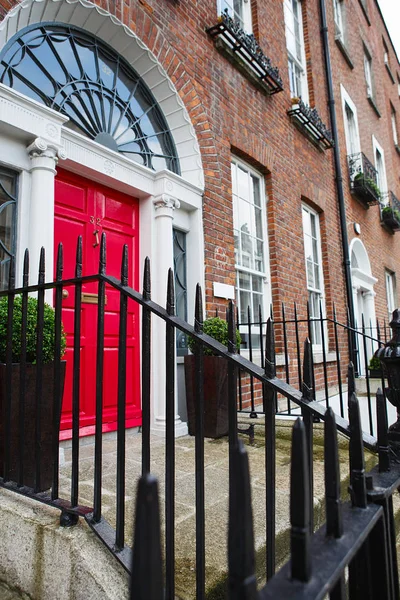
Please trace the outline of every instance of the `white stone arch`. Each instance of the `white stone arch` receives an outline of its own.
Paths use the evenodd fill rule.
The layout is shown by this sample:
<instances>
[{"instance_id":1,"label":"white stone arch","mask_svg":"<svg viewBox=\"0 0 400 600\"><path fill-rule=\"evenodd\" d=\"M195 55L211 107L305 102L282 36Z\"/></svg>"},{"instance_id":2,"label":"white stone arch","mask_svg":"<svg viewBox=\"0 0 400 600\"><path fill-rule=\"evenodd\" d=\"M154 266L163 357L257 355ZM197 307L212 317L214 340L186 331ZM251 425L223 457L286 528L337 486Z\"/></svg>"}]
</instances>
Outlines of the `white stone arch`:
<instances>
[{"instance_id":1,"label":"white stone arch","mask_svg":"<svg viewBox=\"0 0 400 600\"><path fill-rule=\"evenodd\" d=\"M0 25L0 50L12 36L25 27L43 22L58 22L79 27L103 40L124 57L148 86L160 106L174 139L180 164L181 176L187 181L201 188L205 187L201 156L195 132L186 109L179 95L164 69L154 55L134 33L114 16L87 0L24 0L10 11Z\"/></svg>"},{"instance_id":2,"label":"white stone arch","mask_svg":"<svg viewBox=\"0 0 400 600\"><path fill-rule=\"evenodd\" d=\"M367 251L362 241L358 238L354 238L351 242L349 248L351 260L351 270L354 310L358 330L361 331L363 318L367 333L376 338L376 325L375 298L374 286L377 280L372 273L371 265ZM365 375L366 371L365 361L363 360L364 352L364 348L361 336L357 336L359 342L358 346L359 350L359 375ZM375 349L375 344L368 341L366 347L368 360L371 358Z\"/></svg>"}]
</instances>

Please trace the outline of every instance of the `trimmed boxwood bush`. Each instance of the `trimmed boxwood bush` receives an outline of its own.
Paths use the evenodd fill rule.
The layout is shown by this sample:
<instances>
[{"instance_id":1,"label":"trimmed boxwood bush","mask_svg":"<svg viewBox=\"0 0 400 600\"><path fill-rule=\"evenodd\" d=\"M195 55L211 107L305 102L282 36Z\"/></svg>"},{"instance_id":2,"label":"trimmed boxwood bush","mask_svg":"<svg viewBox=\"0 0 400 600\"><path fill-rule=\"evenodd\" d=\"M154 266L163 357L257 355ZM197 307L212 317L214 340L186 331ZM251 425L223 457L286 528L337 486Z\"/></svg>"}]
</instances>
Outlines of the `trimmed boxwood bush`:
<instances>
[{"instance_id":1,"label":"trimmed boxwood bush","mask_svg":"<svg viewBox=\"0 0 400 600\"><path fill-rule=\"evenodd\" d=\"M223 345L227 346L229 337L228 332L228 322L218 317L214 317L205 320L203 324L203 329L204 333L212 337ZM196 340L192 337L188 337L188 344L189 348L193 353L194 351ZM241 337L239 331L236 329L236 341L237 349L239 350L241 342ZM216 354L211 349L204 347L204 355L212 356Z\"/></svg>"},{"instance_id":2,"label":"trimmed boxwood bush","mask_svg":"<svg viewBox=\"0 0 400 600\"><path fill-rule=\"evenodd\" d=\"M36 349L37 307L38 303L36 298L32 297L28 297L27 310L27 333L26 337L27 345L27 352L26 359L28 363L36 363ZM45 303L44 308L43 351L43 362L47 363L54 360L55 326L55 313L53 308ZM22 311L22 296L16 296L14 301L13 320L12 347L12 359L13 363L20 363L21 345ZM4 363L6 359L7 329L8 296L4 296L0 298L0 362ZM62 326L61 345L61 356L63 356L66 345L66 335Z\"/></svg>"}]
</instances>

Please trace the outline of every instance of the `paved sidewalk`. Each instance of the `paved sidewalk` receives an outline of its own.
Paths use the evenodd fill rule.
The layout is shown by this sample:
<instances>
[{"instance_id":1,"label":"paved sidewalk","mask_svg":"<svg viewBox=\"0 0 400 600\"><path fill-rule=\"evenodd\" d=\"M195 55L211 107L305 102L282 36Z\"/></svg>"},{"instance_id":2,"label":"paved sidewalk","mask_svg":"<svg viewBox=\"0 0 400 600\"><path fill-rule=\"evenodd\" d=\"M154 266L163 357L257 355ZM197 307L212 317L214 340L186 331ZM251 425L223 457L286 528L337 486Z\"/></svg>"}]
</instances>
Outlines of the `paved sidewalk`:
<instances>
[{"instance_id":1,"label":"paved sidewalk","mask_svg":"<svg viewBox=\"0 0 400 600\"><path fill-rule=\"evenodd\" d=\"M29 600L29 596L25 593L21 593L15 589L11 589L8 585L2 582L0 582L0 600Z\"/></svg>"},{"instance_id":2,"label":"paved sidewalk","mask_svg":"<svg viewBox=\"0 0 400 600\"><path fill-rule=\"evenodd\" d=\"M227 568L228 476L228 446L227 437L219 440L205 440L205 453L206 558L207 590L214 590L213 598L219 598L223 587ZM177 597L183 600L195 598L195 445L193 437L187 436L176 440L175 448L176 454L176 571ZM250 446L247 436L242 436L248 452L251 472L254 529L259 578L262 582L265 559L265 483L263 419L251 420L241 416L241 427L245 428L249 422L255 423L256 433L254 445ZM276 498L277 562L286 559L288 546L290 451L292 421L277 422ZM126 437L126 520L127 544L131 545L136 484L141 471L141 434L131 434ZM115 527L116 437L105 439L103 445L104 454L103 469L103 516ZM314 510L316 526L321 525L323 518L323 442L322 425L315 425L314 465ZM94 445L83 438L80 453L80 479L79 496L81 504L92 505L93 489L93 465ZM151 470L159 479L162 524L164 522L165 478L165 446L163 438L153 437L151 441ZM61 470L60 483L60 497L68 497L69 489L71 450L65 449L65 463ZM342 472L342 480L348 476L347 441L340 437Z\"/></svg>"}]
</instances>

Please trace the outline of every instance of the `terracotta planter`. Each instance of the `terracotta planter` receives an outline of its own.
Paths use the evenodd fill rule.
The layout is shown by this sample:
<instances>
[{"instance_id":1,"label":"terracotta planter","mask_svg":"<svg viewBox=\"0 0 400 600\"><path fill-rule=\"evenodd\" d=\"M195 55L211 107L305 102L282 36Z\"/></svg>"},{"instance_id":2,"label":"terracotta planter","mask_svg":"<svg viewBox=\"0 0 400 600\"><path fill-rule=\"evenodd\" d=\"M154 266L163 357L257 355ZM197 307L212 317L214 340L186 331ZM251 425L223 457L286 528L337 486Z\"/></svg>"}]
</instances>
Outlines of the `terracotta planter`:
<instances>
[{"instance_id":1,"label":"terracotta planter","mask_svg":"<svg viewBox=\"0 0 400 600\"><path fill-rule=\"evenodd\" d=\"M48 363L43 366L43 380L41 406L41 480L37 487L40 492L48 489L52 486L53 459L52 455L53 425L54 363ZM23 485L34 488L35 478L35 428L36 400L35 396L37 365L27 364L26 367L24 433L23 472ZM19 461L19 398L20 364L12 364L11 404L10 457L10 481L17 481ZM5 363L0 363L0 476L3 476L4 438L4 413L6 389L6 367ZM63 395L64 387L66 361L61 361L61 400ZM60 411L57 417L58 425L60 420L61 402L59 403Z\"/></svg>"},{"instance_id":2,"label":"terracotta planter","mask_svg":"<svg viewBox=\"0 0 400 600\"><path fill-rule=\"evenodd\" d=\"M204 437L217 438L228 435L228 368L227 361L218 356L204 356ZM195 388L196 384L195 375L195 357L189 354L185 359L186 398L187 406L189 435L195 435Z\"/></svg>"}]
</instances>

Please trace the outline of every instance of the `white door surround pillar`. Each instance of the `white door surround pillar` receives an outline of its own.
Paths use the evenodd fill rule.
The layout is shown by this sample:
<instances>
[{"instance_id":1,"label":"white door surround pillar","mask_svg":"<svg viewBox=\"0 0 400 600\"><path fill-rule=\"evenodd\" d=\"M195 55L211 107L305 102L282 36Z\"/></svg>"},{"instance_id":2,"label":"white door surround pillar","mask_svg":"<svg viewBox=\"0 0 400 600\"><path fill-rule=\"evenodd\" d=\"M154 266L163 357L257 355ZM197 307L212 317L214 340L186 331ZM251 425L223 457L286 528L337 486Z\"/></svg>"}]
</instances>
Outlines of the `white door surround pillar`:
<instances>
[{"instance_id":1,"label":"white door surround pillar","mask_svg":"<svg viewBox=\"0 0 400 600\"><path fill-rule=\"evenodd\" d=\"M166 193L152 198L155 212L154 230L155 250L152 268L152 287L154 291L152 295L153 300L162 306L166 305L168 270L173 267L173 221L174 211L180 207L180 201ZM152 423L151 432L158 435L165 435L166 424L165 387L166 383L165 342L165 324L161 319L154 317L153 322L153 347L157 347L163 351L153 352L153 382ZM182 422L177 411L177 386L175 385L175 433L176 437L188 434L187 424ZM176 361L174 361L175 384L176 384Z\"/></svg>"},{"instance_id":2,"label":"white door surround pillar","mask_svg":"<svg viewBox=\"0 0 400 600\"><path fill-rule=\"evenodd\" d=\"M38 270L41 246L45 248L46 266L46 281L53 281L54 225L54 180L56 173L55 168L59 158L66 158L64 151L57 145L53 145L42 138L38 137L26 148L31 162L30 172L31 176L30 216L29 231L30 273L30 284L37 283Z\"/></svg>"}]
</instances>

